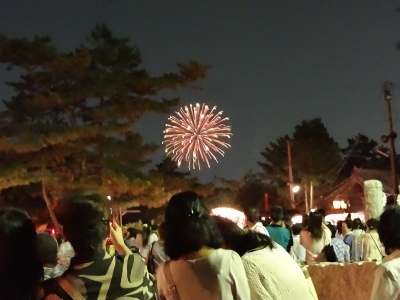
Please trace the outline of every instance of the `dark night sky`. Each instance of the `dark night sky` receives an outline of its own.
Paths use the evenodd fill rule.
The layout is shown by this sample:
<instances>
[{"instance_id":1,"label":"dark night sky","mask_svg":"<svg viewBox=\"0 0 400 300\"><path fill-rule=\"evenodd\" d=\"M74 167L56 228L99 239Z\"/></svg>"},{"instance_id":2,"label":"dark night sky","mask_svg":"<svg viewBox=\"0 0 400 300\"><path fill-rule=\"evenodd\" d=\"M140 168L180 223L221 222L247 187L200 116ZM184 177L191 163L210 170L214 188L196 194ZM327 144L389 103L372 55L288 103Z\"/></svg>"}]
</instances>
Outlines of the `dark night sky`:
<instances>
[{"instance_id":1,"label":"dark night sky","mask_svg":"<svg viewBox=\"0 0 400 300\"><path fill-rule=\"evenodd\" d=\"M400 14L395 11L400 2L396 1L343 0L337 1L306 0L300 1L261 0L253 1L222 0L206 1L202 0L156 1L151 0L87 1L78 0L62 1L0 0L0 32L11 37L31 37L35 34L51 36L56 46L63 50L72 50L81 42L97 22L106 22L116 35L129 37L141 49L145 67L154 74L176 70L176 63L193 59L212 66L202 92L186 91L181 93L183 104L202 102L219 107L230 120L233 132L232 146L218 164L213 163L211 168L194 173L204 180L212 180L213 175L234 179L241 177L249 168L259 172L256 162L261 160L260 152L279 136L292 133L296 124L303 120L318 117L322 118L330 133L341 146L345 146L348 138L360 132L378 141L381 135L387 133L386 110L381 91L382 81L389 80L394 82L395 90L393 105L394 128L400 132L399 121L400 97L396 97L396 91L400 91L400 52L394 46L400 38ZM137 127L144 134L147 141L161 143L166 116L147 116ZM0 83L0 93L2 99L8 98L12 92ZM10 74L0 70L0 81L10 80ZM164 154L161 148L155 159L159 162Z\"/></svg>"}]
</instances>

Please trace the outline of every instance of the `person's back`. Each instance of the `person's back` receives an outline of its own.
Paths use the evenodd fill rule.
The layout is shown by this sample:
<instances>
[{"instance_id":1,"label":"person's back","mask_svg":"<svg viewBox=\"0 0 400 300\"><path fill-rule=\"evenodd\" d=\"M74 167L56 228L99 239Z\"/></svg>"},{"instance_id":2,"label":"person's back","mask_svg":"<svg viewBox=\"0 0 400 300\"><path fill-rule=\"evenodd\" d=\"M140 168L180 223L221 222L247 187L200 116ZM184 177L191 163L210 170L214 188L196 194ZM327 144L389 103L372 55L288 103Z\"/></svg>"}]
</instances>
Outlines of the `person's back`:
<instances>
[{"instance_id":1,"label":"person's back","mask_svg":"<svg viewBox=\"0 0 400 300\"><path fill-rule=\"evenodd\" d=\"M382 244L379 238L379 234L375 231L371 232L369 232L364 234L362 237L362 260L365 261L370 261L381 262L385 252Z\"/></svg>"},{"instance_id":2,"label":"person's back","mask_svg":"<svg viewBox=\"0 0 400 300\"><path fill-rule=\"evenodd\" d=\"M243 264L238 254L230 250L221 249L223 239L217 227L215 219L211 217L201 198L195 192L182 192L172 196L166 208L165 215L165 252L171 260L160 265L157 271L157 288L160 299L174 300L173 294L175 290L182 300L190 299L197 300L209 299L246 300L250 299L250 292Z\"/></svg>"},{"instance_id":3,"label":"person's back","mask_svg":"<svg viewBox=\"0 0 400 300\"><path fill-rule=\"evenodd\" d=\"M353 228L352 232L354 236L354 246L352 250L355 261L359 261L362 260L362 237L365 232L362 222L359 218L357 218L353 220Z\"/></svg>"},{"instance_id":4,"label":"person's back","mask_svg":"<svg viewBox=\"0 0 400 300\"><path fill-rule=\"evenodd\" d=\"M142 276L147 273L141 257L138 253L124 256L121 260L116 256L110 256L105 251L99 253L94 259L92 263L81 264L74 261L74 257L71 261L71 267L64 273L63 277L74 286L85 299L115 299L119 297L131 297L137 299L151 299L153 292L147 288L151 285L149 276ZM47 294L56 294L63 300L72 299L64 289L59 285L59 279L55 278L46 281L42 284ZM139 289L142 285L143 289Z\"/></svg>"},{"instance_id":5,"label":"person's back","mask_svg":"<svg viewBox=\"0 0 400 300\"><path fill-rule=\"evenodd\" d=\"M293 245L291 248L290 254L297 263L301 263L305 261L306 254L306 250L305 249L300 243L300 235L299 235L302 229L302 224L295 224L292 226L293 240Z\"/></svg>"},{"instance_id":6,"label":"person's back","mask_svg":"<svg viewBox=\"0 0 400 300\"><path fill-rule=\"evenodd\" d=\"M394 204L394 206L386 208L379 218L379 224L377 230L381 241L385 248L385 253L387 254L383 259L381 264L379 264L375 272L375 277L370 300L385 300L389 299L391 300L400 299L400 236L399 232L400 224L400 206Z\"/></svg>"},{"instance_id":7,"label":"person's back","mask_svg":"<svg viewBox=\"0 0 400 300\"><path fill-rule=\"evenodd\" d=\"M246 275L250 289L250 297L247 299L313 299L312 289L315 293L315 289L309 285L300 267L293 259L286 250L276 243L274 243L270 237L249 231L245 232L230 220L219 217L217 220L218 227L223 235L225 247L233 250L241 256Z\"/></svg>"},{"instance_id":8,"label":"person's back","mask_svg":"<svg viewBox=\"0 0 400 300\"><path fill-rule=\"evenodd\" d=\"M274 205L271 209L270 213L271 223L267 228L269 234L273 241L274 241L280 245L289 252L291 247L293 244L291 233L287 228L283 227L284 224L283 219L284 215L282 206Z\"/></svg>"},{"instance_id":9,"label":"person's back","mask_svg":"<svg viewBox=\"0 0 400 300\"><path fill-rule=\"evenodd\" d=\"M218 249L213 251L206 257L186 260L182 259L169 262L173 282L181 299L201 300L206 299L212 300L222 299L226 300L233 299L246 299L247 284L247 280L241 270L243 270L243 265L238 254L230 250ZM163 263L157 271L157 288L166 299L173 299L171 295L170 286L165 274L165 266ZM233 279L237 284L234 288L231 283ZM246 286L239 286L242 281Z\"/></svg>"},{"instance_id":10,"label":"person's back","mask_svg":"<svg viewBox=\"0 0 400 300\"><path fill-rule=\"evenodd\" d=\"M367 228L367 232L363 234L362 239L362 260L366 261L370 261L381 262L385 254L385 250L382 244L378 234L377 230L379 223L378 219L372 218L366 222Z\"/></svg>"},{"instance_id":11,"label":"person's back","mask_svg":"<svg viewBox=\"0 0 400 300\"><path fill-rule=\"evenodd\" d=\"M355 261L357 260L357 256L355 255L357 254L356 247L357 249L356 241L355 237L352 231L353 222L351 219L347 218L342 222L342 226L343 242L346 244L350 254L351 261Z\"/></svg>"},{"instance_id":12,"label":"person's back","mask_svg":"<svg viewBox=\"0 0 400 300\"><path fill-rule=\"evenodd\" d=\"M0 300L36 300L39 296L40 284L43 278L43 268L41 262L37 245L37 236L34 225L26 213L17 209L0 209Z\"/></svg>"},{"instance_id":13,"label":"person's back","mask_svg":"<svg viewBox=\"0 0 400 300\"><path fill-rule=\"evenodd\" d=\"M350 262L350 255L349 250L345 243L340 239L336 238L332 238L331 240L331 244L333 247L335 254L336 254L337 262L345 263L346 262Z\"/></svg>"},{"instance_id":14,"label":"person's back","mask_svg":"<svg viewBox=\"0 0 400 300\"><path fill-rule=\"evenodd\" d=\"M269 236L269 233L266 227L261 223L260 218L260 214L259 210L254 208L251 208L246 211L247 225L249 230L263 234Z\"/></svg>"},{"instance_id":15,"label":"person's back","mask_svg":"<svg viewBox=\"0 0 400 300\"><path fill-rule=\"evenodd\" d=\"M285 249L288 250L288 246L290 241L291 241L291 234L289 230L288 229L276 224L272 224L267 227L267 229L272 240L274 241Z\"/></svg>"},{"instance_id":16,"label":"person's back","mask_svg":"<svg viewBox=\"0 0 400 300\"><path fill-rule=\"evenodd\" d=\"M169 260L169 257L166 255L165 250L164 242L165 236L165 223L161 223L158 229L159 236L159 240L156 241L152 243L150 250L150 256L149 254L147 263L148 269L152 274L156 274L156 272L159 266L163 263Z\"/></svg>"},{"instance_id":17,"label":"person's back","mask_svg":"<svg viewBox=\"0 0 400 300\"><path fill-rule=\"evenodd\" d=\"M100 194L80 192L72 194L62 201L56 211L56 215L63 228L64 235L70 242L76 254L71 260L70 268L60 277L43 282L43 286L46 296L55 295L64 300L73 298L67 294L71 287L85 299L114 299L124 297L144 300L151 299L155 296L155 285L147 271L142 257L138 253L133 254L125 244L121 227L109 222L108 210L105 205L105 200ZM105 246L109 235L114 246L120 256L110 256L106 251Z\"/></svg>"},{"instance_id":18,"label":"person's back","mask_svg":"<svg viewBox=\"0 0 400 300\"><path fill-rule=\"evenodd\" d=\"M322 217L319 213L315 212L310 212L309 217L307 229L302 230L300 233L300 242L302 246L306 249L306 262L314 262L321 253L324 247L330 244L331 240L331 232L329 228L322 222Z\"/></svg>"},{"instance_id":19,"label":"person's back","mask_svg":"<svg viewBox=\"0 0 400 300\"><path fill-rule=\"evenodd\" d=\"M300 267L284 249L275 243L273 248L266 247L260 250L252 251L248 252L242 256L243 264L248 278L251 294L251 299L300 299L304 300L313 298L303 273Z\"/></svg>"}]
</instances>

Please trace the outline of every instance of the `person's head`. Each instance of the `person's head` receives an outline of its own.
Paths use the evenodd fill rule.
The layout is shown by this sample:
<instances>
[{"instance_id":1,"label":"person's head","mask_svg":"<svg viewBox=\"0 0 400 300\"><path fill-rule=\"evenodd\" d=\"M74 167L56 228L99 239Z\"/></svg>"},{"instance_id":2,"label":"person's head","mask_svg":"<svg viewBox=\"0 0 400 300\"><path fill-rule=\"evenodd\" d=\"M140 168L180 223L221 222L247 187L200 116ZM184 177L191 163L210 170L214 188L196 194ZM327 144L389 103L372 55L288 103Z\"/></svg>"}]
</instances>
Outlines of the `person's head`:
<instances>
[{"instance_id":1,"label":"person's head","mask_svg":"<svg viewBox=\"0 0 400 300\"><path fill-rule=\"evenodd\" d=\"M127 238L134 238L136 237L136 233L139 231L134 228L130 228L132 227L128 228L127 229L128 234Z\"/></svg>"},{"instance_id":2,"label":"person's head","mask_svg":"<svg viewBox=\"0 0 400 300\"><path fill-rule=\"evenodd\" d=\"M376 230L377 230L379 223L380 222L376 219L374 218L370 218L372 219L369 219L366 223L367 228L369 231Z\"/></svg>"},{"instance_id":3,"label":"person's head","mask_svg":"<svg viewBox=\"0 0 400 300\"><path fill-rule=\"evenodd\" d=\"M322 216L323 220L324 220L326 216L326 212L325 209L321 208L320 208L316 210L318 211L316 212L319 212Z\"/></svg>"},{"instance_id":4,"label":"person's head","mask_svg":"<svg viewBox=\"0 0 400 300\"><path fill-rule=\"evenodd\" d=\"M328 227L330 229L331 233L331 238L335 238L337 229L337 226L333 225L334 224L329 224Z\"/></svg>"},{"instance_id":5,"label":"person's head","mask_svg":"<svg viewBox=\"0 0 400 300\"><path fill-rule=\"evenodd\" d=\"M165 222L162 222L158 227L158 234L161 241L164 241L165 240L166 230Z\"/></svg>"},{"instance_id":6,"label":"person's head","mask_svg":"<svg viewBox=\"0 0 400 300\"><path fill-rule=\"evenodd\" d=\"M222 235L224 242L224 247L235 251L241 256L247 252L253 250L257 248L268 247L272 248L273 246L272 240L267 236L263 234L254 232L250 230L246 231L242 230L238 225L229 219L218 216L212 216L216 221L217 226Z\"/></svg>"},{"instance_id":7,"label":"person's head","mask_svg":"<svg viewBox=\"0 0 400 300\"><path fill-rule=\"evenodd\" d=\"M34 225L28 215L23 211L16 209L0 209L0 299L36 299L44 273L38 250L37 236Z\"/></svg>"},{"instance_id":8,"label":"person's head","mask_svg":"<svg viewBox=\"0 0 400 300\"><path fill-rule=\"evenodd\" d=\"M343 235L346 234L351 231L353 225L353 221L350 219L346 218L342 223L342 233Z\"/></svg>"},{"instance_id":9,"label":"person's head","mask_svg":"<svg viewBox=\"0 0 400 300\"><path fill-rule=\"evenodd\" d=\"M337 230L339 234L342 234L342 225L343 221L342 220L338 220L340 221L337 221Z\"/></svg>"},{"instance_id":10,"label":"person's head","mask_svg":"<svg viewBox=\"0 0 400 300\"><path fill-rule=\"evenodd\" d=\"M235 248L237 243L238 243L238 237L246 232L242 229L235 223L229 219L219 216L212 216L216 223L216 225L220 232L223 238L223 244L219 245L219 247L228 248L226 249L231 249Z\"/></svg>"},{"instance_id":11,"label":"person's head","mask_svg":"<svg viewBox=\"0 0 400 300\"><path fill-rule=\"evenodd\" d=\"M302 224L303 228L307 228L308 226L309 215L308 214L304 214L302 217Z\"/></svg>"},{"instance_id":12,"label":"person's head","mask_svg":"<svg viewBox=\"0 0 400 300\"><path fill-rule=\"evenodd\" d=\"M52 267L56 265L58 260L57 254L58 250L58 245L57 241L51 234L46 231L37 232L38 242L39 255L42 262L43 266Z\"/></svg>"},{"instance_id":13,"label":"person's head","mask_svg":"<svg viewBox=\"0 0 400 300\"><path fill-rule=\"evenodd\" d=\"M295 223L297 224L293 224L291 228L292 230L293 235L299 235L302 229L303 229L303 225L300 223Z\"/></svg>"},{"instance_id":14,"label":"person's head","mask_svg":"<svg viewBox=\"0 0 400 300\"><path fill-rule=\"evenodd\" d=\"M385 248L386 253L389 254L393 251L400 248L400 206L396 205L388 208L384 211L380 217L379 221L378 230L379 237L381 241Z\"/></svg>"},{"instance_id":15,"label":"person's head","mask_svg":"<svg viewBox=\"0 0 400 300\"><path fill-rule=\"evenodd\" d=\"M322 237L323 232L322 227L323 218L321 214L317 211L313 211L315 212L310 212L308 220L308 224L307 229L311 234L311 236L315 239L321 239Z\"/></svg>"},{"instance_id":16,"label":"person's head","mask_svg":"<svg viewBox=\"0 0 400 300\"><path fill-rule=\"evenodd\" d=\"M150 228L148 224L144 224L142 229L141 231L137 231L136 234L135 240L138 247L141 248L146 247L148 244L149 239L150 235Z\"/></svg>"},{"instance_id":17,"label":"person's head","mask_svg":"<svg viewBox=\"0 0 400 300\"><path fill-rule=\"evenodd\" d=\"M277 223L283 220L284 215L283 210L281 206L275 205L277 206L273 206L270 211L270 217L273 223Z\"/></svg>"},{"instance_id":18,"label":"person's head","mask_svg":"<svg viewBox=\"0 0 400 300\"><path fill-rule=\"evenodd\" d=\"M353 230L358 229L363 229L363 224L360 218L355 218L352 222L352 228Z\"/></svg>"},{"instance_id":19,"label":"person's head","mask_svg":"<svg viewBox=\"0 0 400 300\"><path fill-rule=\"evenodd\" d=\"M206 246L216 248L222 243L222 237L216 226L214 218L212 219L200 196L194 192L189 191L173 195L167 205L165 215L165 252L170 258L174 260L190 253L195 252Z\"/></svg>"},{"instance_id":20,"label":"person's head","mask_svg":"<svg viewBox=\"0 0 400 300\"><path fill-rule=\"evenodd\" d=\"M72 193L62 200L56 210L56 215L63 228L63 232L66 238L71 244L77 256L81 262L87 262L92 260L93 256L105 247L105 242L109 232L109 214L104 197L97 193L76 191Z\"/></svg>"},{"instance_id":21,"label":"person's head","mask_svg":"<svg viewBox=\"0 0 400 300\"><path fill-rule=\"evenodd\" d=\"M250 228L251 227L255 224L260 221L260 213L259 209L255 208L250 208L246 210L245 214L246 214L247 224Z\"/></svg>"}]
</instances>

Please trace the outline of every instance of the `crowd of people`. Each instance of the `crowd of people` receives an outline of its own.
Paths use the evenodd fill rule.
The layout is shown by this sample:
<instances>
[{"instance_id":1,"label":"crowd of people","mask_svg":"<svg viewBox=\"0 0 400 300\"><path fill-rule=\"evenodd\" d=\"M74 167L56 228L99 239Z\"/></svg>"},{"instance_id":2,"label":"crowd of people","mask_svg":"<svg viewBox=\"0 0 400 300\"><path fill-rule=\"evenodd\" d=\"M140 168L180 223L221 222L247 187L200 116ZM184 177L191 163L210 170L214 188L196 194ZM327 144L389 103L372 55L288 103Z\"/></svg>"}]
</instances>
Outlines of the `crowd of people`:
<instances>
[{"instance_id":1,"label":"crowd of people","mask_svg":"<svg viewBox=\"0 0 400 300\"><path fill-rule=\"evenodd\" d=\"M318 299L312 283L302 265L323 262L342 262L365 261L380 263L376 272L371 299L398 299L400 291L400 206L394 206L386 209L379 220L370 218L364 225L359 218L353 220L349 217L335 225L325 222L325 211L317 210L304 217L302 224L290 224L281 206L271 207L269 224L263 224L256 210L248 211L248 227L243 229L228 219L210 215L200 196L193 192L184 192L174 195L167 204L164 221L158 228L158 234L151 231L150 225L145 224L141 230L124 229L111 219L103 197L98 193L74 192L61 201L55 212L63 241L58 241L47 231L37 232L28 214L18 209L10 208L0 210L0 299L44 299L48 300L69 299L164 299L168 300L187 299ZM116 253L107 252L108 238L112 241Z\"/></svg>"}]
</instances>

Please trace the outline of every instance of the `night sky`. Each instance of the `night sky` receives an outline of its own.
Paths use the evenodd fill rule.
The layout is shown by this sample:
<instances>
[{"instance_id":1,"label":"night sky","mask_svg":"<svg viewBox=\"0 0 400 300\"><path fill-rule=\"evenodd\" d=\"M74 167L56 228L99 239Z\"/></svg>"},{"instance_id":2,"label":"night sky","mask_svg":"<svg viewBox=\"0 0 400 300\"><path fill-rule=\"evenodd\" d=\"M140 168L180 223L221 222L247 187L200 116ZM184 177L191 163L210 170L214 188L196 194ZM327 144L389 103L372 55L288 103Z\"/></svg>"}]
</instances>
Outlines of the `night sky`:
<instances>
[{"instance_id":1,"label":"night sky","mask_svg":"<svg viewBox=\"0 0 400 300\"><path fill-rule=\"evenodd\" d=\"M176 70L176 63L193 59L212 66L207 78L202 84L204 91L198 92L189 90L180 93L183 104L205 102L210 106L217 105L230 120L234 136L224 158L219 159L220 163L195 173L203 180L213 180L214 175L236 180L250 169L260 171L256 162L262 160L260 153L272 141L283 135L292 133L295 126L303 120L320 117L336 141L344 148L348 139L359 132L379 141L382 134L387 134L386 107L382 97L382 82L388 80L394 82L393 117L395 130L400 133L399 113L400 109L400 51L396 49L396 43L400 38L400 13L395 12L400 1L387 1L347 0L335 1L305 0L301 1L261 0L254 1L220 0L209 1L201 0L158 1L148 0L88 1L76 0L62 1L0 0L0 32L10 37L31 37L35 35L50 35L56 47L66 51L72 50L82 42L97 22L105 22L117 36L129 37L132 43L138 45L143 55L143 66L155 75ZM151 115L146 117L138 124L137 129L144 134L146 141L162 143L164 126L168 116ZM2 67L0 74L0 99L7 99L12 91L2 83L12 78ZM161 148L154 159L158 162L165 156ZM398 153L400 149L400 137L397 141Z\"/></svg>"}]
</instances>

